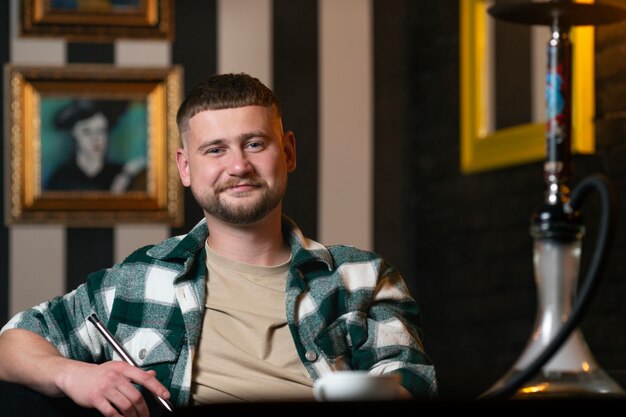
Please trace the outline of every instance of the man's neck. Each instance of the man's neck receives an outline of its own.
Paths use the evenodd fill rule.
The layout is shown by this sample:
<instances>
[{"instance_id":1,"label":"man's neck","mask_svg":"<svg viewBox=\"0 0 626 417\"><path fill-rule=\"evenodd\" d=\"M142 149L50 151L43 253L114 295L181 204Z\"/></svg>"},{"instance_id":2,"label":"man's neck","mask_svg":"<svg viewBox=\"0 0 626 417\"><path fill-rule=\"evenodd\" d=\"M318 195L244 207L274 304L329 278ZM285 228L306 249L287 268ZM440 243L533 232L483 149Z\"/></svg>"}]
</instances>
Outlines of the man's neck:
<instances>
[{"instance_id":1,"label":"man's neck","mask_svg":"<svg viewBox=\"0 0 626 417\"><path fill-rule=\"evenodd\" d=\"M208 244L215 252L227 258L244 263L263 266L277 265L287 261L290 255L290 249L283 240L281 224L281 215L280 210L275 210L259 222L251 225L232 225L206 215L209 232Z\"/></svg>"}]
</instances>

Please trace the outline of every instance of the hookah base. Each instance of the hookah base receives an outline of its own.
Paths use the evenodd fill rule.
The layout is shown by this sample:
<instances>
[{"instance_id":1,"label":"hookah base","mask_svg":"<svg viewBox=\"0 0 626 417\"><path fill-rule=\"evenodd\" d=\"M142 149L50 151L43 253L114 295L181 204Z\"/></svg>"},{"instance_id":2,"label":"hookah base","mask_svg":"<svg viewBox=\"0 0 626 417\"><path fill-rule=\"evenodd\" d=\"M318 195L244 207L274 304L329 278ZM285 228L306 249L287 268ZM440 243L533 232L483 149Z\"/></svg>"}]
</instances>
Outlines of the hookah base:
<instances>
[{"instance_id":1,"label":"hookah base","mask_svg":"<svg viewBox=\"0 0 626 417\"><path fill-rule=\"evenodd\" d=\"M601 369L594 370L596 371L584 372L541 371L537 376L533 378L515 393L512 398L517 399L548 399L571 398L591 399L592 398L626 398L626 392ZM514 370L513 375L518 372Z\"/></svg>"}]
</instances>

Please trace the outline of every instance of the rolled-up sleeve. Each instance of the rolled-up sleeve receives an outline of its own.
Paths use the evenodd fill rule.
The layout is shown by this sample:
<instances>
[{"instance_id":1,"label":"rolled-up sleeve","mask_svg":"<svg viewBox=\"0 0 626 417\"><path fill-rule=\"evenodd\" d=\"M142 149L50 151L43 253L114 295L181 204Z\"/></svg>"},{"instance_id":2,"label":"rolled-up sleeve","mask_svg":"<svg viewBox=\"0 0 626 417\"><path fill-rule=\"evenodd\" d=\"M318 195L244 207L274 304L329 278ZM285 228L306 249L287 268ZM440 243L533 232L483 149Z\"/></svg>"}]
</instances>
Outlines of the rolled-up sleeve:
<instances>
[{"instance_id":1,"label":"rolled-up sleeve","mask_svg":"<svg viewBox=\"0 0 626 417\"><path fill-rule=\"evenodd\" d=\"M89 362L97 362L101 360L102 350L102 340L96 329L92 325L87 323L87 317L92 313L97 313L102 319L106 319L110 310L107 306L108 299L112 299L113 288L103 285L106 281L107 271L103 270L90 275L85 283L80 285L77 289L63 296L59 296L16 314L7 323L0 331L0 334L10 329L25 329L40 335L51 343L64 357Z\"/></svg>"}]
</instances>

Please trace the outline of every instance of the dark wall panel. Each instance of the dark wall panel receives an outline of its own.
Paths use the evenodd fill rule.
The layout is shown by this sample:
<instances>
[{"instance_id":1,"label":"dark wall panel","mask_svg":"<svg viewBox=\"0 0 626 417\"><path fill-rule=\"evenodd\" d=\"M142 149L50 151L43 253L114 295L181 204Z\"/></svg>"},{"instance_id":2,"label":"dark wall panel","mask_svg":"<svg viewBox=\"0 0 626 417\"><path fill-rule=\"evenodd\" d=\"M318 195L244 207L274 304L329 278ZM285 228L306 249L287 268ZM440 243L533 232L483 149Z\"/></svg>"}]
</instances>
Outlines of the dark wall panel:
<instances>
[{"instance_id":1,"label":"dark wall panel","mask_svg":"<svg viewBox=\"0 0 626 417\"><path fill-rule=\"evenodd\" d=\"M172 63L180 65L184 68L184 90L185 94L196 84L203 79L215 73L217 65L216 60L217 37L216 26L216 0L209 0L200 2L184 1L177 1L175 5L175 18L176 36L172 48ZM184 193L184 226L171 229L171 234L176 235L186 233L203 217L203 213L195 201L188 187Z\"/></svg>"},{"instance_id":2,"label":"dark wall panel","mask_svg":"<svg viewBox=\"0 0 626 417\"><path fill-rule=\"evenodd\" d=\"M530 26L497 21L495 25L495 97L495 104L496 112L495 123L496 129L500 129L528 123L532 121L530 57L531 53L531 47Z\"/></svg>"},{"instance_id":3,"label":"dark wall panel","mask_svg":"<svg viewBox=\"0 0 626 417\"><path fill-rule=\"evenodd\" d=\"M67 42L67 63L94 63L109 64L114 63L114 43L81 43Z\"/></svg>"},{"instance_id":4,"label":"dark wall panel","mask_svg":"<svg viewBox=\"0 0 626 417\"><path fill-rule=\"evenodd\" d=\"M374 6L374 138L374 234L375 250L397 267L407 281L415 297L419 296L416 292L416 282L414 262L414 247L412 237L412 222L410 199L413 182L408 170L408 166L412 152L411 139L417 132L408 130L409 123L412 118L411 110L419 110L408 108L410 93L409 86L413 77L409 70L408 46L413 42L409 37L409 2L376 0Z\"/></svg>"},{"instance_id":5,"label":"dark wall panel","mask_svg":"<svg viewBox=\"0 0 626 417\"><path fill-rule=\"evenodd\" d=\"M68 228L66 231L66 266L67 270L66 291L71 291L84 282L88 274L97 270L111 267L113 264L113 238L114 230L111 228Z\"/></svg>"},{"instance_id":6,"label":"dark wall panel","mask_svg":"<svg viewBox=\"0 0 626 417\"><path fill-rule=\"evenodd\" d=\"M318 138L319 134L318 107L318 33L317 20L317 0L304 0L295 2L290 0L275 0L273 4L273 48L274 88L280 99L283 111L284 129L294 131L297 145L297 170L289 176L289 185L283 208L285 213L297 223L305 235L315 239L317 232L318 174Z\"/></svg>"},{"instance_id":7,"label":"dark wall panel","mask_svg":"<svg viewBox=\"0 0 626 417\"><path fill-rule=\"evenodd\" d=\"M216 58L217 54L217 31L216 0L207 0L202 2L182 1L177 1L175 5L175 21L176 33L172 48L172 60L174 64L178 64L184 66L184 75L185 93L201 80L215 73L217 66Z\"/></svg>"}]
</instances>

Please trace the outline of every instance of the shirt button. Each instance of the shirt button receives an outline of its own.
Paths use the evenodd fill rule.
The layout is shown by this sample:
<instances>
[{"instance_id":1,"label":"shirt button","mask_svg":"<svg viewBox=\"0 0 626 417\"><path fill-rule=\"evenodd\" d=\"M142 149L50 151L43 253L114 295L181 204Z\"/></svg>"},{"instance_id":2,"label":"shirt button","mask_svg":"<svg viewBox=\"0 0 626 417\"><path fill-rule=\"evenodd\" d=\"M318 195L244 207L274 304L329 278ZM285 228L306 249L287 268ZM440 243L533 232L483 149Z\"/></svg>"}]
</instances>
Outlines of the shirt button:
<instances>
[{"instance_id":1,"label":"shirt button","mask_svg":"<svg viewBox=\"0 0 626 417\"><path fill-rule=\"evenodd\" d=\"M313 351L308 351L305 353L305 357L308 361L312 362L316 360L317 358L317 354Z\"/></svg>"},{"instance_id":2,"label":"shirt button","mask_svg":"<svg viewBox=\"0 0 626 417\"><path fill-rule=\"evenodd\" d=\"M147 353L146 349L141 349L139 353L139 357L141 360L145 359Z\"/></svg>"}]
</instances>

